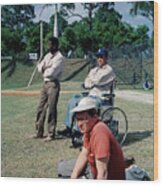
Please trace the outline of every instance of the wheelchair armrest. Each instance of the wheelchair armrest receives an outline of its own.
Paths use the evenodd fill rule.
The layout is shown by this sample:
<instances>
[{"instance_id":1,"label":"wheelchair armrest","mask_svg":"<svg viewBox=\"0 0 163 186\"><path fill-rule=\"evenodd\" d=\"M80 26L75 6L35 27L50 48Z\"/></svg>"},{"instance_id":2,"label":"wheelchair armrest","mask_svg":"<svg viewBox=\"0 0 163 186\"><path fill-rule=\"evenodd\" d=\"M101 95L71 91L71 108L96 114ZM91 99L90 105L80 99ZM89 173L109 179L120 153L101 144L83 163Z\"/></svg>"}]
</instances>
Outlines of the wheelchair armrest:
<instances>
[{"instance_id":1,"label":"wheelchair armrest","mask_svg":"<svg viewBox=\"0 0 163 186\"><path fill-rule=\"evenodd\" d=\"M85 86L83 82L81 85L81 88L85 89Z\"/></svg>"},{"instance_id":2,"label":"wheelchair armrest","mask_svg":"<svg viewBox=\"0 0 163 186\"><path fill-rule=\"evenodd\" d=\"M89 92L90 91L82 91L81 93L83 97L84 97L88 96Z\"/></svg>"},{"instance_id":3,"label":"wheelchair armrest","mask_svg":"<svg viewBox=\"0 0 163 186\"><path fill-rule=\"evenodd\" d=\"M92 88L88 88L84 86L86 85L83 83L81 84L81 88L82 88L86 90L90 90Z\"/></svg>"}]
</instances>

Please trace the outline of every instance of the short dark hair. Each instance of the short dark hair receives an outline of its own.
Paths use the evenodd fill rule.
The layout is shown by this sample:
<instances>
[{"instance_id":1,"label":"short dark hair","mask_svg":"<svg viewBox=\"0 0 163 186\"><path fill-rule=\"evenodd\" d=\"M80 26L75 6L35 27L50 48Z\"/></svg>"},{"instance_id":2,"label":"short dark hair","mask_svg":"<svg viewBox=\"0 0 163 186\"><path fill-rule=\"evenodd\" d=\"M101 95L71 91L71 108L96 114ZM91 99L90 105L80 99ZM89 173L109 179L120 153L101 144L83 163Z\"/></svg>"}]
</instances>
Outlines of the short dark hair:
<instances>
[{"instance_id":1,"label":"short dark hair","mask_svg":"<svg viewBox=\"0 0 163 186\"><path fill-rule=\"evenodd\" d=\"M50 41L51 41L53 46L56 46L57 50L59 46L59 42L58 38L54 37L51 37L47 40Z\"/></svg>"}]
</instances>

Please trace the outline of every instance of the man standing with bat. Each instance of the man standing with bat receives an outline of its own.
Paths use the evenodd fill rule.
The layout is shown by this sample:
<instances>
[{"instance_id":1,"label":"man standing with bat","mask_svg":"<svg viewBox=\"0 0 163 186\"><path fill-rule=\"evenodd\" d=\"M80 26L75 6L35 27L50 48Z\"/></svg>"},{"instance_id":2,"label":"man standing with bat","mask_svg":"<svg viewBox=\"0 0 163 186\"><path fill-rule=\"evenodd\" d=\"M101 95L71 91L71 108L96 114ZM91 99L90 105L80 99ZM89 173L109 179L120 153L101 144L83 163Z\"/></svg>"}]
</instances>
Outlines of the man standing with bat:
<instances>
[{"instance_id":1,"label":"man standing with bat","mask_svg":"<svg viewBox=\"0 0 163 186\"><path fill-rule=\"evenodd\" d=\"M40 95L39 106L38 104L36 119L36 134L32 137L35 138L43 138L44 132L44 124L46 116L47 108L48 110L48 121L47 119L48 125L48 134L44 141L49 142L47 141L51 141L55 139L55 133L57 122L57 105L59 96L60 88L60 84L59 80L60 80L64 65L64 58L59 50L59 42L57 38L53 37L48 39L48 45L49 53L46 54L44 58L38 66L38 70L43 76L44 81Z\"/></svg>"}]
</instances>

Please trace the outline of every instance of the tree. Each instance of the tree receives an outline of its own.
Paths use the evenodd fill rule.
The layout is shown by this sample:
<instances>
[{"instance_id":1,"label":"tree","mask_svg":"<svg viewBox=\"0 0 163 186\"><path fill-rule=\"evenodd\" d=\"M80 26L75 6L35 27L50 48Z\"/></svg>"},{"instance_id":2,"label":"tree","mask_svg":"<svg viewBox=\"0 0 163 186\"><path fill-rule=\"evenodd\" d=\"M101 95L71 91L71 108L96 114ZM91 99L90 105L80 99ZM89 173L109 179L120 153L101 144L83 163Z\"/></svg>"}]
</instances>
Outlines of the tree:
<instances>
[{"instance_id":1,"label":"tree","mask_svg":"<svg viewBox=\"0 0 163 186\"><path fill-rule=\"evenodd\" d=\"M32 52L40 54L40 22L36 23L29 23L27 27L24 32L25 33L26 47L26 52ZM43 23L43 31L44 29L43 37L47 36L46 35L46 33L48 33L50 29L49 28L49 27L48 23L44 22ZM46 46L44 45L43 45L44 47Z\"/></svg>"},{"instance_id":2,"label":"tree","mask_svg":"<svg viewBox=\"0 0 163 186\"><path fill-rule=\"evenodd\" d=\"M75 5L74 3L62 4L61 7L61 13L68 19L72 17L78 17L82 20L85 19L88 25L90 31L92 31L92 25L93 17L95 13L98 9L98 8L102 8L109 9L110 7L114 7L114 3L112 2L109 2L105 3L81 3L81 7L82 6L85 11L86 9L86 15L82 15L78 13L77 13L74 11L76 6Z\"/></svg>"},{"instance_id":3,"label":"tree","mask_svg":"<svg viewBox=\"0 0 163 186\"><path fill-rule=\"evenodd\" d=\"M1 15L2 15L1 19L2 27L6 27L14 29L21 28L29 21L35 17L34 10L34 6L30 5L4 5L3 7L2 5L2 10Z\"/></svg>"},{"instance_id":4,"label":"tree","mask_svg":"<svg viewBox=\"0 0 163 186\"><path fill-rule=\"evenodd\" d=\"M111 50L116 44L114 41L114 37L117 35L119 30L122 23L121 18L123 17L112 7L108 9L105 5L104 7L99 8L95 15L94 20L93 18L94 24L93 29L95 32L97 40L105 47ZM101 46L96 46L99 47Z\"/></svg>"},{"instance_id":5,"label":"tree","mask_svg":"<svg viewBox=\"0 0 163 186\"><path fill-rule=\"evenodd\" d=\"M141 15L145 17L151 21L153 25L154 23L154 2L152 1L147 1L143 2L132 2L131 5L132 3L132 8L130 10L130 14L134 16ZM151 38L151 42L150 42L152 47L154 47L154 29L152 32Z\"/></svg>"},{"instance_id":6,"label":"tree","mask_svg":"<svg viewBox=\"0 0 163 186\"><path fill-rule=\"evenodd\" d=\"M142 2L132 2L131 5L132 3L132 8L130 10L130 14L135 16L137 15L141 15L147 18L153 23L154 19L154 2L152 1L144 1Z\"/></svg>"},{"instance_id":7,"label":"tree","mask_svg":"<svg viewBox=\"0 0 163 186\"><path fill-rule=\"evenodd\" d=\"M121 48L126 45L133 45L146 43L145 46L146 48L149 42L149 38L147 32L148 32L148 28L144 26L140 28L136 29L130 25L122 21L122 15L114 9L114 3L81 3L81 4L85 10L86 14L81 15L81 14L75 12L75 4L62 4L60 8L60 14L65 20L73 16L78 16L80 19L74 22L65 29L65 26L64 28L60 39L61 43L61 47L66 54L70 49L78 51L83 51L86 55L89 51L93 52L97 51L98 48L103 47L107 47L110 52L116 49Z\"/></svg>"},{"instance_id":8,"label":"tree","mask_svg":"<svg viewBox=\"0 0 163 186\"><path fill-rule=\"evenodd\" d=\"M9 55L13 56L13 60L2 69L7 70L8 70L8 76L12 75L16 67L17 58L21 56L21 53L25 51L26 45L25 29L27 25L35 16L34 13L34 6L30 5L3 5L1 11L2 9L1 16L1 39L2 45L1 52L2 50L2 55Z\"/></svg>"},{"instance_id":9,"label":"tree","mask_svg":"<svg viewBox=\"0 0 163 186\"><path fill-rule=\"evenodd\" d=\"M64 32L60 40L61 49L65 52L67 53L69 50L75 50L75 49L77 45L76 40L76 35L73 28L71 27L67 27Z\"/></svg>"},{"instance_id":10,"label":"tree","mask_svg":"<svg viewBox=\"0 0 163 186\"><path fill-rule=\"evenodd\" d=\"M68 19L71 17L76 16L80 18L80 21L74 23L72 26L74 29L76 37L77 43L81 46L77 46L83 49L84 53L87 53L87 51L93 51L98 48L97 47L97 46L93 44L96 43L97 39L97 36L94 30L94 17L97 10L98 12L98 9L102 9L108 11L110 10L108 9L113 9L114 5L114 3L110 3L81 3L81 5L86 12L86 15L82 15L74 11L75 7L75 4L63 4L61 7L61 13Z\"/></svg>"},{"instance_id":11,"label":"tree","mask_svg":"<svg viewBox=\"0 0 163 186\"><path fill-rule=\"evenodd\" d=\"M7 55L11 53L14 54L16 54L23 51L25 47L25 37L24 32L27 25L28 23L29 25L30 20L35 17L34 12L34 7L31 5L5 5L3 6L2 7L1 19L2 25L2 42L3 44L2 53Z\"/></svg>"}]
</instances>

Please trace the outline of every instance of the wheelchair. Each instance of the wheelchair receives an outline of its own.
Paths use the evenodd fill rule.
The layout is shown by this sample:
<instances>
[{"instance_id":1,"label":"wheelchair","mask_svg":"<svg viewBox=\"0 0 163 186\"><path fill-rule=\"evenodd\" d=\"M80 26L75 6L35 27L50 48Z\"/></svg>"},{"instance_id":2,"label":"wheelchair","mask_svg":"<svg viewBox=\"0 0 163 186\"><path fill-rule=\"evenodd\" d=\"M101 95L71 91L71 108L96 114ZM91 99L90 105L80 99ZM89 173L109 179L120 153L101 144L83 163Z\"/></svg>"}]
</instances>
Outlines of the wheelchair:
<instances>
[{"instance_id":1,"label":"wheelchair","mask_svg":"<svg viewBox=\"0 0 163 186\"><path fill-rule=\"evenodd\" d=\"M111 85L110 89L110 93L106 93L102 94L101 100L102 104L98 107L98 111L97 112L99 117L109 128L121 146L123 145L127 137L128 129L128 120L126 114L121 108L114 106L114 102L115 96L114 91L115 83ZM71 135L73 147L77 147L81 145L82 145L82 136L80 132L76 130L73 129L73 126L72 128L72 135ZM90 91L83 91L82 93L81 91L82 97L84 97L88 96L89 92ZM72 126L77 125L76 124L76 122L74 116L72 121L73 125Z\"/></svg>"}]
</instances>

